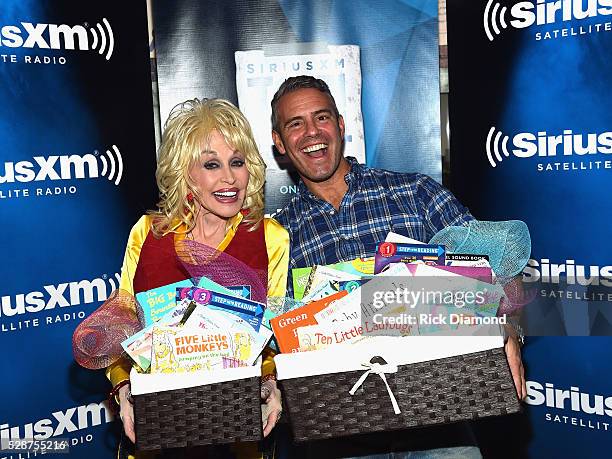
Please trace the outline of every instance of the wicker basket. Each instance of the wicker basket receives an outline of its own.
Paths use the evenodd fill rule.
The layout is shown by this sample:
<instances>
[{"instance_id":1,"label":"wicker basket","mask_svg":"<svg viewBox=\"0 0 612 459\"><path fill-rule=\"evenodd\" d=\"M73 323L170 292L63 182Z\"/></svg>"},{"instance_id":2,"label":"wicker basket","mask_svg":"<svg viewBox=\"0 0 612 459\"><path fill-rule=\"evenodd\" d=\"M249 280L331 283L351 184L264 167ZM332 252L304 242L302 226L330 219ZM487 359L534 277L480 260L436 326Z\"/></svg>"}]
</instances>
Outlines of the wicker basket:
<instances>
[{"instance_id":1,"label":"wicker basket","mask_svg":"<svg viewBox=\"0 0 612 459\"><path fill-rule=\"evenodd\" d=\"M397 366L398 372L384 374L401 412L395 415L390 395L380 375L370 374L353 396L348 393L364 373L364 369L284 379L281 384L295 440L299 442L376 432L427 426L508 414L518 412L520 407L503 348L496 347L482 351L423 361Z\"/></svg>"},{"instance_id":2,"label":"wicker basket","mask_svg":"<svg viewBox=\"0 0 612 459\"><path fill-rule=\"evenodd\" d=\"M233 443L239 441L259 441L262 437L262 429L259 366L255 369L257 375L238 379L167 390L150 390L152 386L146 377L177 379L180 375L139 375L135 378L131 375L134 404L136 439L138 449L149 450ZM174 380L172 386L177 384ZM233 371L237 369L223 371Z\"/></svg>"}]
</instances>

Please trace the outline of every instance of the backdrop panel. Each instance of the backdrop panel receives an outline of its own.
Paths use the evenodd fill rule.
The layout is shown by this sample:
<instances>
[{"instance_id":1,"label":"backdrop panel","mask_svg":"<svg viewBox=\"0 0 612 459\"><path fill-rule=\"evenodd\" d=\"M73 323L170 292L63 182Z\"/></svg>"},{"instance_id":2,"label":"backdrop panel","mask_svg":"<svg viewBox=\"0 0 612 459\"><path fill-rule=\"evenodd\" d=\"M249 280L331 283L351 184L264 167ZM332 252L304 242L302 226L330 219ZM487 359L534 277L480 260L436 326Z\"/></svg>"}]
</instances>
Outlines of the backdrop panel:
<instances>
[{"instance_id":1,"label":"backdrop panel","mask_svg":"<svg viewBox=\"0 0 612 459\"><path fill-rule=\"evenodd\" d=\"M247 103L239 95L237 83L236 52L259 51L270 61L263 60L264 69L255 66L250 70L259 72L257 80L245 70L244 84L267 86L266 96L270 99L278 82L286 76L303 73L322 74L331 78L337 93L360 79L361 104L356 103L365 139L359 139L359 128L347 141L347 153L353 142L364 142L367 164L395 170L424 172L441 181L440 140L437 2L404 0L353 1L311 0L307 1L247 0L233 1L155 0L154 16L161 116L163 121L175 104L192 97L222 97L238 103L242 109ZM270 133L259 145L267 162L266 208L269 213L281 208L296 190L288 166L273 153ZM349 58L329 59L322 57L331 53L330 47L351 45L358 48L360 75L347 72ZM269 100L252 102L260 106L259 116L249 115L253 125L269 117ZM254 112L245 108L247 114Z\"/></svg>"},{"instance_id":2,"label":"backdrop panel","mask_svg":"<svg viewBox=\"0 0 612 459\"><path fill-rule=\"evenodd\" d=\"M612 176L612 113L608 109L612 96L609 90L612 65L608 57L612 41L611 7L604 2L570 0L561 2L469 1L451 0L447 2L449 61L452 189L479 219L519 219L526 221L532 234L532 259L524 272L524 280L537 286L538 303L525 308L525 323L533 335L609 335L612 309L612 247L609 242ZM541 338L528 340L524 355L528 372L528 411L531 434L526 436L532 457L604 457L612 442L609 426L612 414L610 347L610 338Z\"/></svg>"},{"instance_id":3,"label":"backdrop panel","mask_svg":"<svg viewBox=\"0 0 612 459\"><path fill-rule=\"evenodd\" d=\"M71 339L74 328L116 288L127 235L138 215L155 203L154 184L155 159L146 9L146 2L93 2L4 0L0 12L0 95L2 106L0 117L0 208L3 230L0 246L4 261L1 266L0 348L3 352L0 363L2 403L0 411L0 438L27 437L41 439L56 437L69 439L71 457L112 457L118 440L109 423L114 419L104 402L110 386L103 374L79 368L73 361ZM19 454L1 453L0 457L18 459Z\"/></svg>"}]
</instances>

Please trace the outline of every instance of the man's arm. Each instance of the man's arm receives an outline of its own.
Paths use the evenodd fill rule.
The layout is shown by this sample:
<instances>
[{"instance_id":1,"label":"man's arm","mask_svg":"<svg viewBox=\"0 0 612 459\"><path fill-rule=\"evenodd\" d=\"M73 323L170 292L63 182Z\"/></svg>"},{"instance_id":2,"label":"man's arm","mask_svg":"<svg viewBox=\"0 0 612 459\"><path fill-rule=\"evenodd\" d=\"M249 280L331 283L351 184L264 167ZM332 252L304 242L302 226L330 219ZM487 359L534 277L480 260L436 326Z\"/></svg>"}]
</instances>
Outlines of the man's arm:
<instances>
[{"instance_id":1,"label":"man's arm","mask_svg":"<svg viewBox=\"0 0 612 459\"><path fill-rule=\"evenodd\" d=\"M452 193L430 177L418 173L417 178L418 183L417 188L417 195L418 203L421 207L422 215L429 239L439 231L449 226L464 226L474 218L466 207L462 205Z\"/></svg>"},{"instance_id":2,"label":"man's arm","mask_svg":"<svg viewBox=\"0 0 612 459\"><path fill-rule=\"evenodd\" d=\"M427 176L419 175L419 198L423 207L424 220L431 238L436 233L448 226L464 226L474 219L467 208L460 203L452 193L434 180ZM515 334L511 334L506 341L505 350L508 363L519 400L525 400L527 393L524 367L522 361L519 341Z\"/></svg>"},{"instance_id":3,"label":"man's arm","mask_svg":"<svg viewBox=\"0 0 612 459\"><path fill-rule=\"evenodd\" d=\"M505 350L507 359L511 372L519 400L525 400L527 394L524 368L521 357L520 345L516 336L514 335L510 335L505 345Z\"/></svg>"}]
</instances>

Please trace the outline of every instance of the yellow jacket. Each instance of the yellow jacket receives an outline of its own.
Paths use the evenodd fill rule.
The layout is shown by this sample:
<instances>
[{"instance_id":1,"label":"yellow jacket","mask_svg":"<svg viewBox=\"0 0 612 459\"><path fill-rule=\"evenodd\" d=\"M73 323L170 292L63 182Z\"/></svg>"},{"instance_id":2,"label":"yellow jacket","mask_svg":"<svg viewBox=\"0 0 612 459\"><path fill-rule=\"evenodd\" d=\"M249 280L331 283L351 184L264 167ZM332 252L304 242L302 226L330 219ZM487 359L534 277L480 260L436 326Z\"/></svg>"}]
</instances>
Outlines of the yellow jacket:
<instances>
[{"instance_id":1,"label":"yellow jacket","mask_svg":"<svg viewBox=\"0 0 612 459\"><path fill-rule=\"evenodd\" d=\"M285 296L287 281L289 250L289 237L287 231L275 220L271 218L265 218L263 222L268 261L268 296ZM120 288L134 295L133 280L142 246L152 226L153 217L148 214L139 219L130 232L122 266ZM129 372L132 365L130 359L126 357L109 366L105 372L114 387L120 382L129 379ZM224 238L216 249L223 252L232 240L242 219L242 214L238 213L231 221L229 228ZM257 452L255 445L246 443L238 445L236 452L240 459L253 459L262 457ZM274 352L268 348L263 352L262 375L272 374L275 369L273 360ZM179 242L185 238L185 233L175 233L174 242Z\"/></svg>"}]
</instances>

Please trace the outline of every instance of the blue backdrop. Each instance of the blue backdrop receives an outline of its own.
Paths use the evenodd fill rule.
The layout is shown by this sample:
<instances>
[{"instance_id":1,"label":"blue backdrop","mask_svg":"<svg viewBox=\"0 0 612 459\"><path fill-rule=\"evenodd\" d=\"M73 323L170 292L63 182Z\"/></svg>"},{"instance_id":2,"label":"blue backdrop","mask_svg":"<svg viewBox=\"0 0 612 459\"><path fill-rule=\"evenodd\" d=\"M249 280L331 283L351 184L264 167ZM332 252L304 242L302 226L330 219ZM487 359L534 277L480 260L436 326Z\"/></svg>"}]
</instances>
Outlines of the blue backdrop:
<instances>
[{"instance_id":1,"label":"blue backdrop","mask_svg":"<svg viewBox=\"0 0 612 459\"><path fill-rule=\"evenodd\" d=\"M206 2L191 0L155 0L154 16L161 117L165 117L173 105L188 98L199 97L222 97L237 103L235 52L314 42L329 45L358 45L361 50L362 104L367 164L393 170L425 173L441 181L440 103L437 0L380 0L376 1L318 0L299 1L257 0L214 0ZM268 164L266 191L266 210L271 213L282 207L291 197L293 182L284 174L277 174L278 165Z\"/></svg>"},{"instance_id":2,"label":"blue backdrop","mask_svg":"<svg viewBox=\"0 0 612 459\"><path fill-rule=\"evenodd\" d=\"M536 288L538 300L524 309L524 322L530 334L549 336L528 340L524 352L529 390L525 419L515 419L513 442L497 437L499 445L526 444L520 454L535 457L604 457L612 442L609 426L612 414L610 347L612 341L607 337L552 337L548 335L610 335L612 247L609 242L612 201L608 198L612 184L611 140L612 114L608 108L612 97L609 90L612 65L608 57L612 41L611 8L599 6L598 2L569 1L560 9L534 2L448 0L447 9L448 21L452 189L477 218L498 220L519 219L526 221L532 234L532 258L523 278Z\"/></svg>"},{"instance_id":3,"label":"blue backdrop","mask_svg":"<svg viewBox=\"0 0 612 459\"><path fill-rule=\"evenodd\" d=\"M155 152L145 2L49 2L5 0L0 11L0 98L3 107L0 116L0 208L3 230L0 246L4 261L0 267L2 302L0 312L1 383L0 438L31 437L42 439L52 436L69 439L73 457L112 457L117 438L111 430L112 417L104 402L110 386L102 373L82 369L72 361L71 334L82 318L98 306L115 287L129 228L140 213L154 204ZM17 459L18 454L2 453L0 457Z\"/></svg>"}]
</instances>

